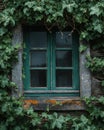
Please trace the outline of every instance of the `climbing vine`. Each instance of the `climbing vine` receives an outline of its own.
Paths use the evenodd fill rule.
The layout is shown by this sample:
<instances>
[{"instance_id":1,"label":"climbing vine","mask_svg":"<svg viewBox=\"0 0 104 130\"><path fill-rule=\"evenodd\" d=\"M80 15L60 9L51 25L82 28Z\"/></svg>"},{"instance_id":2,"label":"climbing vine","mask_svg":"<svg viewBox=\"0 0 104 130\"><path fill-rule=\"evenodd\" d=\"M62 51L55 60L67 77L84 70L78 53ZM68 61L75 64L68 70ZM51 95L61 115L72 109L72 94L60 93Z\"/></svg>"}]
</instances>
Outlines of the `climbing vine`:
<instances>
[{"instance_id":1,"label":"climbing vine","mask_svg":"<svg viewBox=\"0 0 104 130\"><path fill-rule=\"evenodd\" d=\"M19 24L26 25L39 24L43 24L50 33L53 27L57 27L61 32L65 27L70 28L72 33L75 31L79 32L80 40L85 41L90 44L91 48L91 56L87 56L88 63L86 63L87 67L91 70L92 74L101 82L102 87L104 87L104 28L104 1L102 0L43 0L23 0L19 1L13 0L3 0L3 9L0 13L0 130L28 130L32 129L41 130L49 130L58 129L65 130L69 129L76 130L86 130L90 129L95 130L104 130L104 96L97 98L93 98L85 99L88 109L85 111L89 114L85 115L81 115L79 118L70 116L71 115L64 116L56 114L58 113L49 114L47 111L41 114L34 112L30 105L34 102L30 102L27 109L23 102L23 99L19 98L12 97L12 89L17 86L12 82L11 77L11 71L14 64L18 60L17 54L20 46L12 46L13 29ZM86 47L82 46L81 50L83 51Z\"/></svg>"}]
</instances>

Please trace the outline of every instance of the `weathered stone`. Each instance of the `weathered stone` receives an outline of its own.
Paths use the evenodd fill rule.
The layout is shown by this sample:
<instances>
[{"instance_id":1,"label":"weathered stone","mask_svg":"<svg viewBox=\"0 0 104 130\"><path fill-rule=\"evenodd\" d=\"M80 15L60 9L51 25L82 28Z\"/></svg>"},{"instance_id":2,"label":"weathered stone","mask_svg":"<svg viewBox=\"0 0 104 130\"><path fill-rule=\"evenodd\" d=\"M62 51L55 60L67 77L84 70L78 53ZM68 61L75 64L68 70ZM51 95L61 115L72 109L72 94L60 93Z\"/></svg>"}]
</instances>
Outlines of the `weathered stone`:
<instances>
[{"instance_id":1,"label":"weathered stone","mask_svg":"<svg viewBox=\"0 0 104 130\"><path fill-rule=\"evenodd\" d=\"M49 110L54 111L62 111L77 110L85 110L86 107L84 102L80 101L80 98L79 100L75 100L71 99L73 100L69 99L71 100L66 100L58 101L56 101L61 103L57 104L58 103L55 104L49 103L41 101L39 101L41 102L36 105L33 105L34 110L41 110L41 111L49 109ZM64 102L66 103L63 103Z\"/></svg>"},{"instance_id":2,"label":"weathered stone","mask_svg":"<svg viewBox=\"0 0 104 130\"><path fill-rule=\"evenodd\" d=\"M92 96L98 96L103 95L103 90L101 89L103 89L101 85L101 81L97 80L99 79L92 78Z\"/></svg>"},{"instance_id":3,"label":"weathered stone","mask_svg":"<svg viewBox=\"0 0 104 130\"><path fill-rule=\"evenodd\" d=\"M90 97L91 95L91 75L89 69L86 68L86 55L90 55L90 48L88 47L85 52L81 53L80 56L80 96L83 97Z\"/></svg>"},{"instance_id":4,"label":"weathered stone","mask_svg":"<svg viewBox=\"0 0 104 130\"><path fill-rule=\"evenodd\" d=\"M22 76L22 68L23 64L22 57L22 49L20 49L18 53L18 61L16 64L15 62L13 67L12 74L12 81L15 82L18 87L17 94L15 91L15 96L18 95L16 96L21 95L23 94L23 83L22 79L23 81ZM23 38L22 29L21 25L18 25L15 29L13 34L13 38L12 43L14 47L16 44L20 44L20 46L23 42Z\"/></svg>"}]
</instances>

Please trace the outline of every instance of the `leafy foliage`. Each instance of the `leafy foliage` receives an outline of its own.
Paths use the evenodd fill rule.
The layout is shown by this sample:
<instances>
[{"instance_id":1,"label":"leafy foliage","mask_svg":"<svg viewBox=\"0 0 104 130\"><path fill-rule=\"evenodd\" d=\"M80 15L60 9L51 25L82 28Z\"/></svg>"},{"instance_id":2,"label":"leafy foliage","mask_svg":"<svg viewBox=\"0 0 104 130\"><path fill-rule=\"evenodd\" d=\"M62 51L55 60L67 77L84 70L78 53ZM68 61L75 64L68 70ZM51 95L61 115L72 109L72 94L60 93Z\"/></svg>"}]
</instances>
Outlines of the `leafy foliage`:
<instances>
[{"instance_id":1,"label":"leafy foliage","mask_svg":"<svg viewBox=\"0 0 104 130\"><path fill-rule=\"evenodd\" d=\"M82 46L81 44L79 50L81 54L83 52L87 49L87 45L82 44Z\"/></svg>"},{"instance_id":2,"label":"leafy foliage","mask_svg":"<svg viewBox=\"0 0 104 130\"><path fill-rule=\"evenodd\" d=\"M89 0L74 0L76 1L70 0L57 0L57 2L56 2L52 0L31 0L33 1L24 0L17 2L16 2L13 0L9 1L7 0L3 0L5 5L5 9L0 16L1 18L1 22L4 26L9 25L14 26L18 21L22 21L22 23L29 23L33 23L33 24L37 22L42 21L42 22L46 27L49 31L53 26L58 26L59 29L68 26L72 28L72 30L76 30L81 34L81 38L91 39L95 37L99 37L104 34L104 21L103 23L104 15L103 11L104 7L104 1L102 0L99 1L95 0L87 1Z\"/></svg>"},{"instance_id":3,"label":"leafy foliage","mask_svg":"<svg viewBox=\"0 0 104 130\"><path fill-rule=\"evenodd\" d=\"M64 116L56 113L49 114L48 112L44 112L40 114L36 112L34 112L32 108L25 109L23 106L23 99L17 98L11 96L13 86L16 87L15 83L12 82L11 77L11 72L13 65L17 60L17 55L19 47L17 45L12 47L12 31L15 26L20 23L23 24L31 24L42 23L46 27L49 32L52 28L57 26L62 31L65 27L70 28L72 33L76 30L79 34L81 39L86 39L90 44L94 50L101 50L101 55L104 51L104 44L103 40L104 32L104 1L102 0L56 0L58 1L50 0L23 0L19 1L11 0L3 0L4 6L4 10L0 12L0 130L28 130L32 129L39 130L52 130L56 129L67 130L69 129L74 130L90 130L88 129L97 130L104 130L104 97L97 98L85 99L87 106L87 115L82 115L79 117L73 117L69 115ZM104 73L104 63L103 56L99 57L100 56L93 57L87 56L88 61L87 66L93 73L97 75L100 74L100 79L103 79ZM91 44L97 39L102 39L93 45ZM87 48L83 46L80 51L84 51ZM104 81L102 80L102 86L104 86Z\"/></svg>"},{"instance_id":4,"label":"leafy foliage","mask_svg":"<svg viewBox=\"0 0 104 130\"><path fill-rule=\"evenodd\" d=\"M97 57L91 58L90 56L87 56L87 60L89 61L87 63L87 67L90 68L90 69L92 72L100 73L101 74L104 75L104 59L101 58L97 58ZM101 73L100 72L101 72Z\"/></svg>"}]
</instances>

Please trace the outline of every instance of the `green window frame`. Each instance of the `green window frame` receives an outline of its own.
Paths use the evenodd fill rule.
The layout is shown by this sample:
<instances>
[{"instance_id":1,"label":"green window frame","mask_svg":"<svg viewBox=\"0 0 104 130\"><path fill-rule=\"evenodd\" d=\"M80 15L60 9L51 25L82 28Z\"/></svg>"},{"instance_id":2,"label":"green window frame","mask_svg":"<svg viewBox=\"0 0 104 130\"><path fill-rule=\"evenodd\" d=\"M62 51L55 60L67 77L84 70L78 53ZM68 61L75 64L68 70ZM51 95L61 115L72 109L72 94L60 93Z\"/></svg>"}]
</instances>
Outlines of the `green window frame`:
<instances>
[{"instance_id":1,"label":"green window frame","mask_svg":"<svg viewBox=\"0 0 104 130\"><path fill-rule=\"evenodd\" d=\"M27 97L48 97L46 96L53 97L61 97L78 96L80 95L79 90L79 50L78 52L79 43L78 34L75 32L71 34L69 30L64 30L63 32L59 32L56 28L54 31L53 29L51 33L46 30L42 27L25 27L24 30L24 38L25 46L24 50L25 54L24 63L24 76L25 74L24 83L24 95ZM62 41L69 40L64 46L61 42ZM63 59L59 57L62 55ZM59 46L58 43L58 39L59 41ZM70 45L68 44L70 41ZM32 40L35 39L36 41ZM42 45L45 44L47 45ZM62 86L60 85L63 84Z\"/></svg>"}]
</instances>

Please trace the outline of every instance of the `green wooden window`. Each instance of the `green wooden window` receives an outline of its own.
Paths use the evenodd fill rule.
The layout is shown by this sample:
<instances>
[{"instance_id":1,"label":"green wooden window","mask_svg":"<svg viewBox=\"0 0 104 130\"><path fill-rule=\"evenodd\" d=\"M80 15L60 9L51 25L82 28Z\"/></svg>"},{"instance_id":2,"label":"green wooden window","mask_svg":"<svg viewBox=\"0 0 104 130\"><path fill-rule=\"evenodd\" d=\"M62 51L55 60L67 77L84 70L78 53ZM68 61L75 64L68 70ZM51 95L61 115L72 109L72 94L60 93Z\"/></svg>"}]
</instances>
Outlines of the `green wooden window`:
<instances>
[{"instance_id":1,"label":"green wooden window","mask_svg":"<svg viewBox=\"0 0 104 130\"><path fill-rule=\"evenodd\" d=\"M38 29L34 27L35 28L29 28L24 30L24 35L25 47L24 52L25 50L24 69L25 76L24 81L24 92L25 96L33 97L35 96L39 97L44 96L79 96L79 78L78 57L78 35L75 33L71 34L70 31L66 30L62 32L60 32L57 30L53 30L51 33L45 30L40 28Z\"/></svg>"}]
</instances>

